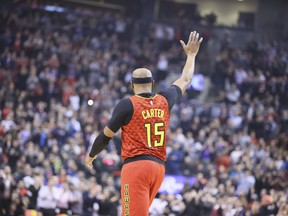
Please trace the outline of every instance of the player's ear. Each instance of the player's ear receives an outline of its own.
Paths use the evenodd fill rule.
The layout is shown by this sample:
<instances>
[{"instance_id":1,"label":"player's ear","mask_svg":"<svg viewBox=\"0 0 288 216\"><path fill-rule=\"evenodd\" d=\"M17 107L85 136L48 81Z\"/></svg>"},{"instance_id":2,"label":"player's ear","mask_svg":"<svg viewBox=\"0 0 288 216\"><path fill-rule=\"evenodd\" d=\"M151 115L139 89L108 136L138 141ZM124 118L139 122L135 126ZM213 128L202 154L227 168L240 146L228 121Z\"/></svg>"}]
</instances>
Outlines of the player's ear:
<instances>
[{"instance_id":1,"label":"player's ear","mask_svg":"<svg viewBox=\"0 0 288 216\"><path fill-rule=\"evenodd\" d=\"M130 85L133 90L134 90L134 86L132 81L130 81Z\"/></svg>"},{"instance_id":2,"label":"player's ear","mask_svg":"<svg viewBox=\"0 0 288 216\"><path fill-rule=\"evenodd\" d=\"M153 79L152 84L152 90L154 87L154 83L155 83Z\"/></svg>"}]
</instances>

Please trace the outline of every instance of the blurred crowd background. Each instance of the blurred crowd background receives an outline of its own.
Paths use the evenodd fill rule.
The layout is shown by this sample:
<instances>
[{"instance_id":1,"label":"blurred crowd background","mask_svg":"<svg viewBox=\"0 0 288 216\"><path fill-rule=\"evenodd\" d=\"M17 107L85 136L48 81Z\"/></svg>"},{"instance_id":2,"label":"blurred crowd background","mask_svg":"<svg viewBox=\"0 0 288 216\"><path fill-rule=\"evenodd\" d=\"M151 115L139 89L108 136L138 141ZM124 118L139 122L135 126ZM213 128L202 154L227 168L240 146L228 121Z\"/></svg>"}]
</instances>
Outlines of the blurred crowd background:
<instances>
[{"instance_id":1,"label":"blurred crowd background","mask_svg":"<svg viewBox=\"0 0 288 216\"><path fill-rule=\"evenodd\" d=\"M134 19L124 14L97 9L91 10L48 11L35 4L16 4L9 10L0 8L0 182L0 216L35 215L36 210L44 215L63 215L103 216L120 214L120 202L121 138L118 132L108 146L97 158L94 165L95 171L87 170L84 165L84 159L89 148L97 135L106 124L117 101L132 94L129 84L131 73L137 66L150 68L157 83L155 92L169 86L180 73L186 58L178 39L186 39L194 26L173 24L166 25L141 19ZM158 193L150 209L151 215L216 216L249 216L288 215L288 49L276 40L251 40L237 47L226 31L221 38L206 27L215 23L200 23L199 30L204 39L197 61L196 74L205 74L205 83L201 92L191 87L172 110L168 136L166 174L196 178L192 185L187 181L180 193ZM213 52L213 59L207 59Z\"/></svg>"}]
</instances>

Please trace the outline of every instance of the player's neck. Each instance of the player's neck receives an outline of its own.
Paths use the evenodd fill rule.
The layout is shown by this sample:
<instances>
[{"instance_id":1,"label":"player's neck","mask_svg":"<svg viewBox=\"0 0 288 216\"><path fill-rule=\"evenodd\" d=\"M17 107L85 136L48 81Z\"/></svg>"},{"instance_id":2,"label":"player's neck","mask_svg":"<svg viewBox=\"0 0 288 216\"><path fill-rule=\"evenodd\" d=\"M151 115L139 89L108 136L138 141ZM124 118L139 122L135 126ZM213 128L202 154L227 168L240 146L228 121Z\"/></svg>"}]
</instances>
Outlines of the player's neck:
<instances>
[{"instance_id":1,"label":"player's neck","mask_svg":"<svg viewBox=\"0 0 288 216\"><path fill-rule=\"evenodd\" d=\"M151 93L153 91L140 91L138 92L134 92L135 94L136 95L148 93Z\"/></svg>"},{"instance_id":2,"label":"player's neck","mask_svg":"<svg viewBox=\"0 0 288 216\"><path fill-rule=\"evenodd\" d=\"M151 93L152 91L151 87L146 87L148 88L134 88L134 91L135 95L145 93Z\"/></svg>"}]
</instances>

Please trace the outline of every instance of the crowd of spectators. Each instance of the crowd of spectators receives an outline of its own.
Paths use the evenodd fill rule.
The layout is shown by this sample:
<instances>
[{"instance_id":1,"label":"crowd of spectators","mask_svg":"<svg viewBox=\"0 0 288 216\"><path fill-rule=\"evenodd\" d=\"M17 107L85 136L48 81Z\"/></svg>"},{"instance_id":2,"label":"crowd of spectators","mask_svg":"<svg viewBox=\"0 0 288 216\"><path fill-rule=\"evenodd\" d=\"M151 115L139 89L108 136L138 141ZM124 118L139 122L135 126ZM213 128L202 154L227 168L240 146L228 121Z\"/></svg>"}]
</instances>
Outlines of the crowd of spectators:
<instances>
[{"instance_id":1,"label":"crowd of spectators","mask_svg":"<svg viewBox=\"0 0 288 216\"><path fill-rule=\"evenodd\" d=\"M121 143L120 132L115 137L95 161L95 170L87 170L84 166L84 157L94 139L109 119L112 110L118 100L131 94L128 84L132 70L139 66L151 69L156 80L167 86L165 81L169 64L178 64L180 71L185 59L178 40L186 36L186 29L179 29L157 37L157 31L148 31L147 23L127 17L122 14L99 11L75 11L67 13L49 12L22 6L9 11L0 10L0 49L0 121L0 215L34 215L34 209L46 215L64 214L89 216L94 215L117 215L120 211L120 181L119 172L122 162L120 156ZM167 173L175 175L196 176L196 181L192 186L187 182L180 194L158 194L150 210L152 215L190 215L209 216L244 215L249 216L288 215L288 68L288 52L275 43L265 42L252 42L243 48L234 48L229 44L222 46L217 56L214 71L211 75L215 90L214 101L210 103L200 103L184 95L172 111L170 127L167 137Z\"/></svg>"}]
</instances>

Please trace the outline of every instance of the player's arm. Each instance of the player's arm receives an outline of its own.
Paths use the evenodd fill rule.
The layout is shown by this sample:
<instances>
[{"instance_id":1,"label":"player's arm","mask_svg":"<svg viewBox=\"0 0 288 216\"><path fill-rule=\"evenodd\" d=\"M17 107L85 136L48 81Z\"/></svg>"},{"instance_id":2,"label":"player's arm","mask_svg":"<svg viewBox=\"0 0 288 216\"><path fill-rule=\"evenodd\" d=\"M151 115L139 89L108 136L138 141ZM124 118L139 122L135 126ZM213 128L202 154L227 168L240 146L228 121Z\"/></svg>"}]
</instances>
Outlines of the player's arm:
<instances>
[{"instance_id":1,"label":"player's arm","mask_svg":"<svg viewBox=\"0 0 288 216\"><path fill-rule=\"evenodd\" d=\"M171 110L176 102L182 97L182 92L180 88L176 85L172 85L172 86L158 93L161 95L165 97L168 103L168 107L170 111L171 111Z\"/></svg>"},{"instance_id":2,"label":"player's arm","mask_svg":"<svg viewBox=\"0 0 288 216\"><path fill-rule=\"evenodd\" d=\"M131 101L128 99L122 99L116 106L113 112L108 124L104 129L96 138L94 141L90 151L88 155L86 156L85 163L87 167L92 168L92 163L93 161L100 152L107 146L109 142L117 131L119 130L122 125L126 125L130 120L133 113L133 107Z\"/></svg>"},{"instance_id":3,"label":"player's arm","mask_svg":"<svg viewBox=\"0 0 288 216\"><path fill-rule=\"evenodd\" d=\"M203 39L202 36L199 40L199 34L195 31L191 32L187 44L186 44L181 40L180 42L187 56L186 62L184 67L182 73L181 77L172 84L177 86L181 89L182 93L183 94L184 94L187 88L191 83L194 72L195 64L195 59L197 54L199 50L200 45Z\"/></svg>"},{"instance_id":4,"label":"player's arm","mask_svg":"<svg viewBox=\"0 0 288 216\"><path fill-rule=\"evenodd\" d=\"M100 153L108 144L110 140L111 140L115 133L109 128L106 126L102 132L98 135L94 141L91 149L89 153L86 157L85 162L86 166L90 168L93 168L92 162L96 157L96 155Z\"/></svg>"}]
</instances>

